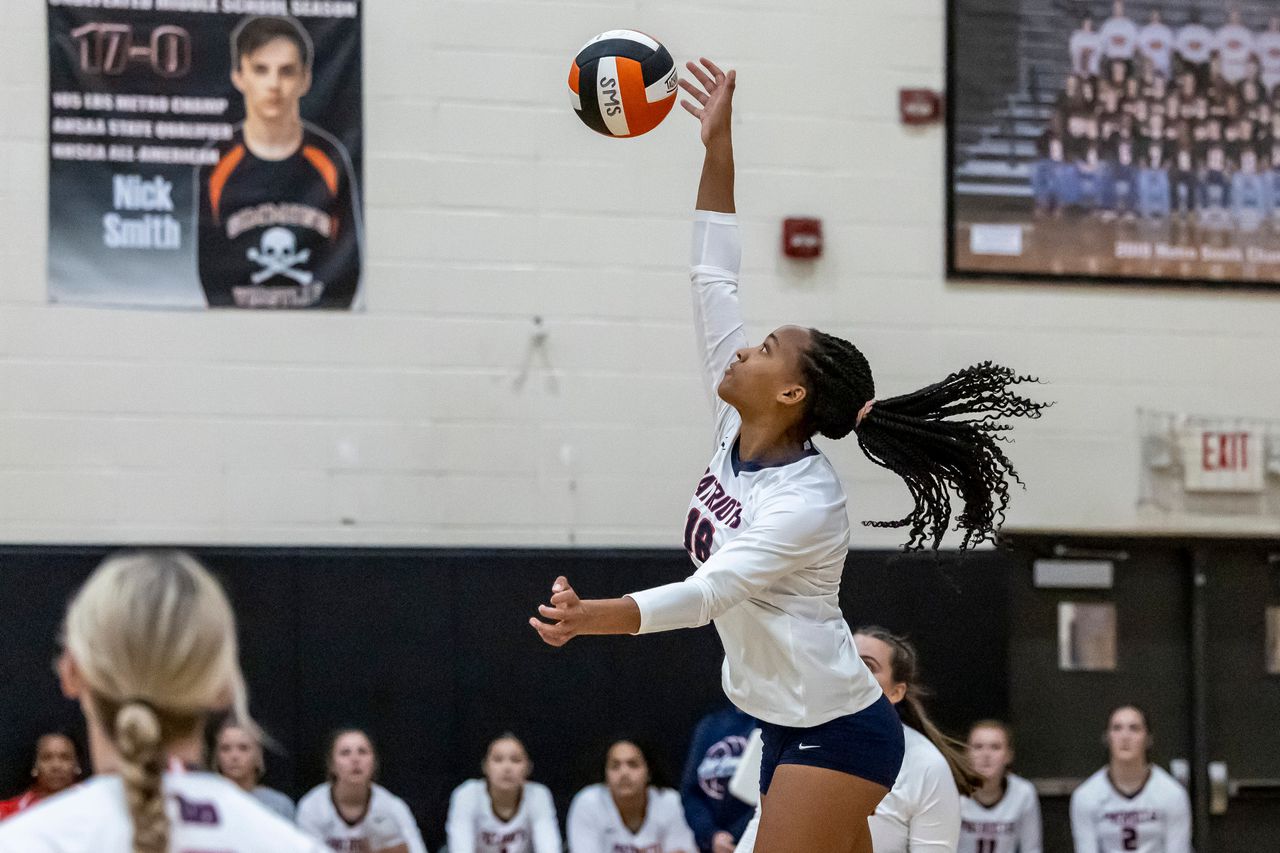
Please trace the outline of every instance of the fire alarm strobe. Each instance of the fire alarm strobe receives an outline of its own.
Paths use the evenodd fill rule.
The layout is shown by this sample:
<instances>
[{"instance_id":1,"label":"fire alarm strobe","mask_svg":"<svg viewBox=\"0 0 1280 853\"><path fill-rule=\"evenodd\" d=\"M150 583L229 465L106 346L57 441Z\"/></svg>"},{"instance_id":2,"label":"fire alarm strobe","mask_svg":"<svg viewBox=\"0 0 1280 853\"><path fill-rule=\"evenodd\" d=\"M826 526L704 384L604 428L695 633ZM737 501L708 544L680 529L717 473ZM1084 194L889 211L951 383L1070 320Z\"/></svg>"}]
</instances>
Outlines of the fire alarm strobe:
<instances>
[{"instance_id":1,"label":"fire alarm strobe","mask_svg":"<svg viewBox=\"0 0 1280 853\"><path fill-rule=\"evenodd\" d=\"M942 98L938 92L928 89L900 89L899 96L900 116L903 123L909 125L922 125L934 123L940 120L942 116Z\"/></svg>"},{"instance_id":2,"label":"fire alarm strobe","mask_svg":"<svg viewBox=\"0 0 1280 853\"><path fill-rule=\"evenodd\" d=\"M783 225L783 252L786 257L808 259L821 257L823 244L822 221L816 218L785 218Z\"/></svg>"}]
</instances>

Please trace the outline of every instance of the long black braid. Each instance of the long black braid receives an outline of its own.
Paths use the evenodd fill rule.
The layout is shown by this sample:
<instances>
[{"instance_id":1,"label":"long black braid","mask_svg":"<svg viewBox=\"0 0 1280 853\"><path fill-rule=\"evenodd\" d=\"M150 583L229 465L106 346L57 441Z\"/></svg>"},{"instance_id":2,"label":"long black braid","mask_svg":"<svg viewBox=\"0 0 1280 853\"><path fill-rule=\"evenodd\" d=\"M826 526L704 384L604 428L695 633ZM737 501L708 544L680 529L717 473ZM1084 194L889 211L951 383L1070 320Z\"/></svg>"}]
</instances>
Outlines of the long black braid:
<instances>
[{"instance_id":1,"label":"long black braid","mask_svg":"<svg viewBox=\"0 0 1280 853\"><path fill-rule=\"evenodd\" d=\"M988 361L953 373L940 382L911 393L878 401L868 360L852 343L814 329L802 363L808 393L806 431L839 440L856 428L859 446L871 461L898 474L905 481L915 505L911 513L899 520L864 522L867 526L883 528L909 527L907 550L938 549L952 519L951 492L959 496L964 507L956 518L956 529L964 532L961 550L994 540L1009 503L1009 480L1023 483L999 444L1013 426L997 421L1014 417L1037 418L1050 403L1036 402L1010 391L1013 386L1037 380Z\"/></svg>"}]
</instances>

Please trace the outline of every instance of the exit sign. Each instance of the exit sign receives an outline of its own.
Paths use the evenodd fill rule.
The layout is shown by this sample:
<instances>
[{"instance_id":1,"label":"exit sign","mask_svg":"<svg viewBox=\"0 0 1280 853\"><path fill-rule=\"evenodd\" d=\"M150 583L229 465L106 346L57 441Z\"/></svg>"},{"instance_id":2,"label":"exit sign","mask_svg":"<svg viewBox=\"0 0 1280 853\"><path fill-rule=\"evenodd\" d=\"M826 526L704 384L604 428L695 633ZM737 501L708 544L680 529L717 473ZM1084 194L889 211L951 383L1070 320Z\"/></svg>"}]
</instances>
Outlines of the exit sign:
<instances>
[{"instance_id":1,"label":"exit sign","mask_svg":"<svg viewBox=\"0 0 1280 853\"><path fill-rule=\"evenodd\" d=\"M1265 483L1265 465L1264 430L1235 420L1215 425L1211 424L1183 428L1180 439L1184 472L1184 486L1187 491L1253 493L1264 491Z\"/></svg>"}]
</instances>

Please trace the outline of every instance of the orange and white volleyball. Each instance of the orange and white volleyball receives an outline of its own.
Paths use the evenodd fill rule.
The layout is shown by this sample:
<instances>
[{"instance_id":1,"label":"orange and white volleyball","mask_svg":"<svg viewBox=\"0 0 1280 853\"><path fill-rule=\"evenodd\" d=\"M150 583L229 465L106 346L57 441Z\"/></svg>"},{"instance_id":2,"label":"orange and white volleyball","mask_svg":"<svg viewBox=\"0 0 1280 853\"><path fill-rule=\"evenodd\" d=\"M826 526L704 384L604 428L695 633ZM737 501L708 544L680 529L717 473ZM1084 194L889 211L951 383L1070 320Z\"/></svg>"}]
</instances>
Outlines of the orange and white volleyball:
<instances>
[{"instance_id":1,"label":"orange and white volleyball","mask_svg":"<svg viewBox=\"0 0 1280 853\"><path fill-rule=\"evenodd\" d=\"M678 73L672 56L662 44L644 33L630 30L611 30L599 34L584 45L573 61L569 75L570 100L577 114L588 127L604 135L617 138L627 138L641 135L653 129L669 114L677 98Z\"/></svg>"}]
</instances>

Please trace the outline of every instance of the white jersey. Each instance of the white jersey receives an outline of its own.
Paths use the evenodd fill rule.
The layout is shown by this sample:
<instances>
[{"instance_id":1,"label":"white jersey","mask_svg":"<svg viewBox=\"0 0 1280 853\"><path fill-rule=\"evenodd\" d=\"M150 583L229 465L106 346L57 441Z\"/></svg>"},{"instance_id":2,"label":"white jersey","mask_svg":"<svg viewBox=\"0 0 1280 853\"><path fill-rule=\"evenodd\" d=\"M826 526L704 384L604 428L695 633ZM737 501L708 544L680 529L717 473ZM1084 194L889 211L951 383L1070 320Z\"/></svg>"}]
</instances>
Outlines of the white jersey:
<instances>
[{"instance_id":1,"label":"white jersey","mask_svg":"<svg viewBox=\"0 0 1280 853\"><path fill-rule=\"evenodd\" d=\"M176 853L215 851L222 853L325 853L322 845L273 813L229 781L212 773L167 773L164 778L166 810L170 820L170 850ZM132 853L133 826L128 815L123 783L117 775L101 775L49 799L0 824L0 853Z\"/></svg>"},{"instance_id":2,"label":"white jersey","mask_svg":"<svg viewBox=\"0 0 1280 853\"><path fill-rule=\"evenodd\" d=\"M1248 28L1238 24L1226 24L1216 32L1214 46L1221 56L1221 71L1224 78L1232 83L1239 83L1248 75L1248 61L1254 52L1254 34Z\"/></svg>"},{"instance_id":3,"label":"white jersey","mask_svg":"<svg viewBox=\"0 0 1280 853\"><path fill-rule=\"evenodd\" d=\"M554 803L550 791L543 785L531 782L525 783L518 809L510 820L503 821L495 813L486 782L482 779L471 779L459 785L451 794L446 827L449 853L561 853L561 841Z\"/></svg>"},{"instance_id":4,"label":"white jersey","mask_svg":"<svg viewBox=\"0 0 1280 853\"><path fill-rule=\"evenodd\" d=\"M788 464L761 468L738 458L739 414L714 394L737 350L748 346L736 292L741 250L736 215L699 211L695 222L692 278L695 315L705 381L715 401L715 453L698 483L685 521L685 541L697 570L687 580L631 594L640 609L642 633L697 627L714 621L725 650L721 684L734 705L760 720L791 727L811 727L866 709L883 693L859 656L839 605L838 594L850 537L845 493L829 460L810 445L803 457Z\"/></svg>"},{"instance_id":5,"label":"white jersey","mask_svg":"<svg viewBox=\"0 0 1280 853\"><path fill-rule=\"evenodd\" d=\"M1138 34L1138 27L1134 21L1126 17L1117 16L1107 19L1099 31L1102 43L1102 52L1107 58L1128 60L1133 58L1137 50Z\"/></svg>"},{"instance_id":6,"label":"white jersey","mask_svg":"<svg viewBox=\"0 0 1280 853\"><path fill-rule=\"evenodd\" d=\"M951 853L956 850L960 829L960 796L950 768L941 752L923 735L910 726L904 726L905 752L902 766L894 786L869 819L875 853Z\"/></svg>"},{"instance_id":7,"label":"white jersey","mask_svg":"<svg viewBox=\"0 0 1280 853\"><path fill-rule=\"evenodd\" d=\"M363 816L354 823L348 823L339 812L332 798L332 784L326 783L314 788L299 801L297 812L297 823L301 829L323 842L331 850L340 853L373 853L400 845L407 845L409 853L428 853L412 813L403 801L379 785L373 785L368 806Z\"/></svg>"},{"instance_id":8,"label":"white jersey","mask_svg":"<svg viewBox=\"0 0 1280 853\"><path fill-rule=\"evenodd\" d=\"M1191 853L1191 821L1189 797L1185 789L1166 771L1153 765L1148 780L1141 790L1131 797L1116 790L1105 767L1095 773L1073 792L1070 803L1071 825L1076 853Z\"/></svg>"},{"instance_id":9,"label":"white jersey","mask_svg":"<svg viewBox=\"0 0 1280 853\"><path fill-rule=\"evenodd\" d=\"M1208 63L1214 47L1214 34L1202 24L1194 23L1185 25L1178 30L1175 40L1175 47L1178 53L1185 61L1196 64Z\"/></svg>"},{"instance_id":10,"label":"white jersey","mask_svg":"<svg viewBox=\"0 0 1280 853\"><path fill-rule=\"evenodd\" d=\"M1160 75L1169 78L1172 68L1172 57L1174 46L1174 34L1170 27L1162 23L1153 23L1146 24L1138 33L1138 47L1143 56L1147 57Z\"/></svg>"},{"instance_id":11,"label":"white jersey","mask_svg":"<svg viewBox=\"0 0 1280 853\"><path fill-rule=\"evenodd\" d=\"M1069 41L1069 48L1073 73L1082 76L1098 76L1100 72L1100 65L1102 53L1101 36L1096 32L1091 32L1083 30L1076 30Z\"/></svg>"},{"instance_id":12,"label":"white jersey","mask_svg":"<svg viewBox=\"0 0 1280 853\"><path fill-rule=\"evenodd\" d=\"M698 853L696 841L685 821L680 795L674 790L650 787L644 823L635 834L624 824L609 789L602 784L594 784L583 789L574 797L568 813L567 828L569 853Z\"/></svg>"},{"instance_id":13,"label":"white jersey","mask_svg":"<svg viewBox=\"0 0 1280 853\"><path fill-rule=\"evenodd\" d=\"M1256 35L1254 47L1261 66L1263 83L1270 93L1280 81L1280 32L1269 31Z\"/></svg>"},{"instance_id":14,"label":"white jersey","mask_svg":"<svg viewBox=\"0 0 1280 853\"><path fill-rule=\"evenodd\" d=\"M1042 853L1042 823L1038 797L1034 787L1029 781L1011 773L1006 775L1004 795L994 805L986 806L971 797L961 797L961 830L957 853Z\"/></svg>"}]
</instances>

